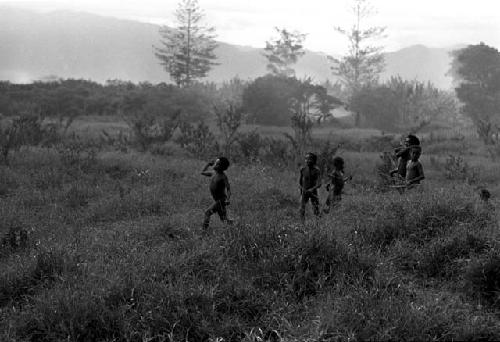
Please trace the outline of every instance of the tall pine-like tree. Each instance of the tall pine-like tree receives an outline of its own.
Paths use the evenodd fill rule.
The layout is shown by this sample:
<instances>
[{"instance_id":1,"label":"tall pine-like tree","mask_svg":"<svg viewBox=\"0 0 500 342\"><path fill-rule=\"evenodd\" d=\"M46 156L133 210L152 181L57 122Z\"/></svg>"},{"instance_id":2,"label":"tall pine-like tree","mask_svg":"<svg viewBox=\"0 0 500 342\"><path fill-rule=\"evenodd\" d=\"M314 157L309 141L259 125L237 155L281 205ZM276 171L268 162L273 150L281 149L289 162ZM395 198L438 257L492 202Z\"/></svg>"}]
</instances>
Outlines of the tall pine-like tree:
<instances>
[{"instance_id":1,"label":"tall pine-like tree","mask_svg":"<svg viewBox=\"0 0 500 342\"><path fill-rule=\"evenodd\" d=\"M204 14L200 8L197 0L181 0L175 13L175 17L177 22L177 27L174 29L164 26L160 28L161 42L161 47L155 47L155 54L172 78L179 87L185 87L190 85L195 80L206 77L212 66L217 65L214 51L217 46L215 39L215 28L211 26L207 26L203 24Z\"/></svg>"},{"instance_id":2,"label":"tall pine-like tree","mask_svg":"<svg viewBox=\"0 0 500 342\"><path fill-rule=\"evenodd\" d=\"M266 46L264 50L264 55L268 60L267 68L272 75L291 77L295 76L295 70L290 66L296 63L299 57L303 56L305 52L302 44L305 39L306 35L296 32L290 32L285 29L276 28L274 29L278 32L278 37L266 42Z\"/></svg>"},{"instance_id":3,"label":"tall pine-like tree","mask_svg":"<svg viewBox=\"0 0 500 342\"><path fill-rule=\"evenodd\" d=\"M344 87L345 99L350 105L352 99L359 90L364 86L377 82L380 74L383 70L385 66L384 57L382 53L382 47L371 45L370 41L382 38L386 27L373 27L363 28L363 21L373 14L373 10L368 0L353 0L353 4L352 11L354 15L354 21L353 26L349 29L345 29L338 27L335 28L336 31L346 37L349 45L347 54L340 58L328 57L332 64L331 68L334 75L338 77ZM360 116L356 114L356 125L359 126L360 122Z\"/></svg>"}]
</instances>

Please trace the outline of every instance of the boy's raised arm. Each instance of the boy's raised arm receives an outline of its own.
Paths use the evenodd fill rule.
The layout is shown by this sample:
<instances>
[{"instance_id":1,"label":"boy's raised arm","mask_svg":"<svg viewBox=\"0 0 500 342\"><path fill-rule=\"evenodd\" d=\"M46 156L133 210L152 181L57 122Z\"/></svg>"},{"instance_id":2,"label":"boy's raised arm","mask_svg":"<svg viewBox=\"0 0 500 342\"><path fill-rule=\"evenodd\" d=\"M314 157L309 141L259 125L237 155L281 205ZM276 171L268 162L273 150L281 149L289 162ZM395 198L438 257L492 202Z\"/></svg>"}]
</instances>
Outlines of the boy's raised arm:
<instances>
[{"instance_id":1,"label":"boy's raised arm","mask_svg":"<svg viewBox=\"0 0 500 342\"><path fill-rule=\"evenodd\" d=\"M209 167L214 165L214 162L212 161L210 162L208 162L205 166L201 172L201 175L208 176L206 177L211 177L213 175L212 172L207 171L207 170Z\"/></svg>"}]
</instances>

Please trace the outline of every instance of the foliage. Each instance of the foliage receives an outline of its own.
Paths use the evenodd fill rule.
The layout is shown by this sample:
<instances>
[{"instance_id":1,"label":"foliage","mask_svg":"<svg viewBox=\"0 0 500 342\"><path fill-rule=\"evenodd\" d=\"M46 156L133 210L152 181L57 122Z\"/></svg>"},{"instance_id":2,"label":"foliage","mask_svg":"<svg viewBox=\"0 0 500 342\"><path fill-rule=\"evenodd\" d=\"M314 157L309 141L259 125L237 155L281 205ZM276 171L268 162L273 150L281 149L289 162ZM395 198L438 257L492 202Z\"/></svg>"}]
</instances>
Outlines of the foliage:
<instances>
[{"instance_id":1,"label":"foliage","mask_svg":"<svg viewBox=\"0 0 500 342\"><path fill-rule=\"evenodd\" d=\"M361 87L351 98L351 108L363 118L363 123L367 126L387 130L401 130L416 133L420 130L439 120L457 124L458 105L456 99L450 94L436 88L431 84L417 81L407 81L397 77L393 77L388 81L381 84L372 84Z\"/></svg>"},{"instance_id":2,"label":"foliage","mask_svg":"<svg viewBox=\"0 0 500 342\"><path fill-rule=\"evenodd\" d=\"M201 121L197 124L190 124L186 122L182 122L179 127L180 133L176 140L177 143L183 148L194 155L204 159L210 159L216 157L219 152L219 146L214 135L210 131L208 126L203 122Z\"/></svg>"},{"instance_id":3,"label":"foliage","mask_svg":"<svg viewBox=\"0 0 500 342\"><path fill-rule=\"evenodd\" d=\"M371 85L367 85L358 90L351 98L351 109L363 117L366 125L370 127L387 130L395 130L397 125L397 121L399 113L397 104L399 100L396 95L388 86L384 85L377 86Z\"/></svg>"},{"instance_id":4,"label":"foliage","mask_svg":"<svg viewBox=\"0 0 500 342\"><path fill-rule=\"evenodd\" d=\"M241 106L243 99L243 94L249 82L239 79L241 78L236 77L228 81L224 81L217 90L219 101L223 103L231 103L237 106Z\"/></svg>"},{"instance_id":5,"label":"foliage","mask_svg":"<svg viewBox=\"0 0 500 342\"><path fill-rule=\"evenodd\" d=\"M216 116L217 122L217 126L223 137L224 155L230 158L232 145L236 142L238 130L242 123L243 117L243 113L241 107L236 107L232 104L229 104L224 110L220 109L216 106L214 106L214 111Z\"/></svg>"},{"instance_id":6,"label":"foliage","mask_svg":"<svg viewBox=\"0 0 500 342\"><path fill-rule=\"evenodd\" d=\"M199 8L197 0L181 0L175 13L177 22L177 26L175 30L165 26L160 29L161 41L161 47L155 47L155 54L175 82L180 87L190 86L194 80L205 77L215 63L216 58L214 51L217 46L215 39L215 28L202 25L204 17L203 11Z\"/></svg>"},{"instance_id":7,"label":"foliage","mask_svg":"<svg viewBox=\"0 0 500 342\"><path fill-rule=\"evenodd\" d=\"M468 182L473 183L477 182L479 176L477 169L469 165L461 156L449 155L446 159L444 165L444 172L447 179L459 180L463 180Z\"/></svg>"},{"instance_id":8,"label":"foliage","mask_svg":"<svg viewBox=\"0 0 500 342\"><path fill-rule=\"evenodd\" d=\"M498 109L500 106L500 54L498 50L483 43L476 45L472 45L454 52L451 73L459 84L455 89L457 96L464 104L463 111L467 116L471 118L481 139L488 145L494 143L493 133L500 131L500 119Z\"/></svg>"},{"instance_id":9,"label":"foliage","mask_svg":"<svg viewBox=\"0 0 500 342\"><path fill-rule=\"evenodd\" d=\"M8 164L10 152L18 149L23 146L35 146L52 137L53 133L51 126L42 125L42 121L39 117L32 115L25 115L0 122L0 152L4 163Z\"/></svg>"},{"instance_id":10,"label":"foliage","mask_svg":"<svg viewBox=\"0 0 500 342\"><path fill-rule=\"evenodd\" d=\"M295 78L278 77L270 75L257 78L247 86L243 94L243 110L249 114L249 121L257 124L287 126L290 122L289 101L298 87L299 81Z\"/></svg>"},{"instance_id":11,"label":"foliage","mask_svg":"<svg viewBox=\"0 0 500 342\"><path fill-rule=\"evenodd\" d=\"M378 39L382 37L386 27L374 27L362 28L361 23L373 13L368 0L353 0L353 5L352 9L355 19L354 23L351 29L344 29L337 26L336 31L344 36L349 40L348 53L339 59L329 56L329 59L333 64L331 68L334 75L339 77L346 89L348 103L351 103L351 97L355 95L362 87L377 82L380 73L384 70L384 59L381 47L370 45L369 41L373 39ZM360 126L359 117L356 116L355 125Z\"/></svg>"},{"instance_id":12,"label":"foliage","mask_svg":"<svg viewBox=\"0 0 500 342\"><path fill-rule=\"evenodd\" d=\"M324 177L329 174L333 171L333 160L337 155L341 147L341 144L335 144L329 139L323 142L320 146L319 152L317 156L318 158L317 164L323 176Z\"/></svg>"},{"instance_id":13,"label":"foliage","mask_svg":"<svg viewBox=\"0 0 500 342\"><path fill-rule=\"evenodd\" d=\"M325 88L319 85L313 84L311 79L300 80L294 77L286 77L267 75L256 79L248 85L243 94L243 110L249 114L249 119L255 123L269 125L288 125L292 116L298 112L304 113L309 119L323 120L330 115L330 111L343 103L340 100L328 94Z\"/></svg>"},{"instance_id":14,"label":"foliage","mask_svg":"<svg viewBox=\"0 0 500 342\"><path fill-rule=\"evenodd\" d=\"M392 90L395 95L394 99L397 101L398 115L395 119L400 127L407 131L415 133L439 119L456 124L458 120L458 116L459 110L456 98L451 94L445 91L435 88L431 83L425 83L417 81L407 81L399 77L392 77L387 83L388 87Z\"/></svg>"},{"instance_id":15,"label":"foliage","mask_svg":"<svg viewBox=\"0 0 500 342\"><path fill-rule=\"evenodd\" d=\"M253 131L243 133L239 133L236 139L239 146L239 150L244 159L248 161L254 161L258 159L260 155L261 150L265 145L265 139L258 133L255 130Z\"/></svg>"},{"instance_id":16,"label":"foliage","mask_svg":"<svg viewBox=\"0 0 500 342\"><path fill-rule=\"evenodd\" d=\"M267 68L271 74L276 76L291 77L295 77L295 72L291 65L296 63L299 58L305 54L303 47L303 42L306 36L307 35L296 32L290 32L283 28L281 29L276 26L275 30L279 37L266 42L266 46L264 49L264 55L268 61Z\"/></svg>"}]
</instances>

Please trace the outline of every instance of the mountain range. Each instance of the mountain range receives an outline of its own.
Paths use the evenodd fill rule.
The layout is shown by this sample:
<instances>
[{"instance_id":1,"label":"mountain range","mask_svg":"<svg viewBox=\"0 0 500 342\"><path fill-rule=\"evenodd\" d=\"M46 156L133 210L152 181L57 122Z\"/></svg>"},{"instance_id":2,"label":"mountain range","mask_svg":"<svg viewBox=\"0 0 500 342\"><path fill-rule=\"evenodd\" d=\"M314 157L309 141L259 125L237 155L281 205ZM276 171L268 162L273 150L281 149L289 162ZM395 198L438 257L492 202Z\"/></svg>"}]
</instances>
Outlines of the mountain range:
<instances>
[{"instance_id":1,"label":"mountain range","mask_svg":"<svg viewBox=\"0 0 500 342\"><path fill-rule=\"evenodd\" d=\"M24 83L51 77L88 79L101 82L111 79L129 80L133 82L147 81L154 83L171 81L153 53L153 46L159 46L159 26L157 25L78 12L62 11L43 13L9 7L0 7L0 80L8 80L15 83ZM446 89L451 87L451 78L445 75L449 68L451 48L431 48L421 45L415 45L393 52L385 53L386 67L381 79L399 75L405 79L414 79L422 81L429 81L440 88ZM242 79L252 79L266 74L266 60L262 53L262 49L219 42L216 52L218 65L213 68L206 80L220 82L237 76ZM295 66L298 78L308 76L317 81L333 80L326 54L308 50Z\"/></svg>"}]
</instances>

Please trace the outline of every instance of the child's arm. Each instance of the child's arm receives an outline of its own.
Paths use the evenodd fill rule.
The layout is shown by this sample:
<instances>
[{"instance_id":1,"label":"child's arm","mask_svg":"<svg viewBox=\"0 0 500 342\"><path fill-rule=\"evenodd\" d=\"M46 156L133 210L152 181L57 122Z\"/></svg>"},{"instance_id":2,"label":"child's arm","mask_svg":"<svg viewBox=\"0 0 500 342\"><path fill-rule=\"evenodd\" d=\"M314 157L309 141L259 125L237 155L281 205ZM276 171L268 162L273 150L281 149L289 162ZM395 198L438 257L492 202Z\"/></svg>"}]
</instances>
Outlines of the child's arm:
<instances>
[{"instance_id":1,"label":"child's arm","mask_svg":"<svg viewBox=\"0 0 500 342\"><path fill-rule=\"evenodd\" d=\"M227 196L227 200L229 200L231 196L231 193L230 184L228 180L227 176L225 177L225 181Z\"/></svg>"},{"instance_id":2,"label":"child's arm","mask_svg":"<svg viewBox=\"0 0 500 342\"><path fill-rule=\"evenodd\" d=\"M412 179L407 182L407 185L411 185L425 179L425 178L422 165L423 164L419 163L415 166L417 168L418 172L418 176Z\"/></svg>"},{"instance_id":3,"label":"child's arm","mask_svg":"<svg viewBox=\"0 0 500 342\"><path fill-rule=\"evenodd\" d=\"M395 156L398 158L402 156L406 153L408 153L409 149L408 147L402 146L395 149Z\"/></svg>"},{"instance_id":4,"label":"child's arm","mask_svg":"<svg viewBox=\"0 0 500 342\"><path fill-rule=\"evenodd\" d=\"M299 180L298 180L300 192L302 194L305 190L304 188L303 190L302 175L302 169L300 169L299 172Z\"/></svg>"},{"instance_id":5,"label":"child's arm","mask_svg":"<svg viewBox=\"0 0 500 342\"><path fill-rule=\"evenodd\" d=\"M321 175L318 174L317 180L315 185L312 187L306 190L306 192L312 192L320 188L322 184L321 179Z\"/></svg>"},{"instance_id":6,"label":"child's arm","mask_svg":"<svg viewBox=\"0 0 500 342\"><path fill-rule=\"evenodd\" d=\"M211 172L207 171L207 170L209 167L214 165L214 162L212 161L210 162L208 162L205 166L201 172L201 175L208 176L206 177L210 177L214 174Z\"/></svg>"}]
</instances>

